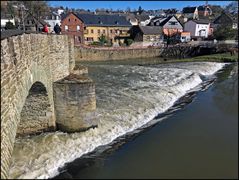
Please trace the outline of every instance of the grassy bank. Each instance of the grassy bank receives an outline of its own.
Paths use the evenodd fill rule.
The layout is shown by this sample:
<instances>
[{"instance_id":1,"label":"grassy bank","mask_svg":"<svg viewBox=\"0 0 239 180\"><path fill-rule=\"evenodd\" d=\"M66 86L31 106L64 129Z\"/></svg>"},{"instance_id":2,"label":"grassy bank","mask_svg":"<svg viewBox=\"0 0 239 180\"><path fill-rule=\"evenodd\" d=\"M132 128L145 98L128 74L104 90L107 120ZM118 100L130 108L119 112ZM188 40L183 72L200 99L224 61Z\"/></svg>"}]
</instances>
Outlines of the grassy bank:
<instances>
[{"instance_id":1,"label":"grassy bank","mask_svg":"<svg viewBox=\"0 0 239 180\"><path fill-rule=\"evenodd\" d=\"M238 62L238 53L235 53L237 54L231 56L231 54L229 53L222 53L218 54L214 54L208 55L198 56L190 58L181 59L177 59L177 61L186 61L184 62L193 61L209 61L226 62Z\"/></svg>"},{"instance_id":2,"label":"grassy bank","mask_svg":"<svg viewBox=\"0 0 239 180\"><path fill-rule=\"evenodd\" d=\"M230 53L223 53L219 54L215 54L199 56L194 57L190 58L179 59L171 58L163 58L159 57L149 58L140 58L132 59L118 60L100 61L86 61L78 62L76 63L84 65L91 64L127 64L146 65L150 65L162 63L182 62L238 62L238 54L231 56Z\"/></svg>"}]
</instances>

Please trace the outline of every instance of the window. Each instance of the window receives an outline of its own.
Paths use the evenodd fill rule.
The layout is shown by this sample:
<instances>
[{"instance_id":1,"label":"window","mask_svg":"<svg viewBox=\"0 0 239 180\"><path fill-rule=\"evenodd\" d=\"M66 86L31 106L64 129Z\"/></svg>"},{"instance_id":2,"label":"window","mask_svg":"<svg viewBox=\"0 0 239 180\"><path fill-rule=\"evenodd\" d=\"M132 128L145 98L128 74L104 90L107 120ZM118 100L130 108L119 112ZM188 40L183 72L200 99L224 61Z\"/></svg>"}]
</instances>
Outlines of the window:
<instances>
[{"instance_id":1,"label":"window","mask_svg":"<svg viewBox=\"0 0 239 180\"><path fill-rule=\"evenodd\" d=\"M122 30L120 30L119 33L122 34Z\"/></svg>"},{"instance_id":2,"label":"window","mask_svg":"<svg viewBox=\"0 0 239 180\"><path fill-rule=\"evenodd\" d=\"M98 29L98 34L100 34L100 29Z\"/></svg>"},{"instance_id":3,"label":"window","mask_svg":"<svg viewBox=\"0 0 239 180\"><path fill-rule=\"evenodd\" d=\"M70 18L68 20L70 23Z\"/></svg>"},{"instance_id":4,"label":"window","mask_svg":"<svg viewBox=\"0 0 239 180\"><path fill-rule=\"evenodd\" d=\"M111 35L113 32L113 30L110 30Z\"/></svg>"},{"instance_id":5,"label":"window","mask_svg":"<svg viewBox=\"0 0 239 180\"><path fill-rule=\"evenodd\" d=\"M170 20L169 25L177 25L177 22L173 21L171 21Z\"/></svg>"},{"instance_id":6,"label":"window","mask_svg":"<svg viewBox=\"0 0 239 180\"><path fill-rule=\"evenodd\" d=\"M93 37L87 37L87 39L85 40L89 41L93 41Z\"/></svg>"},{"instance_id":7,"label":"window","mask_svg":"<svg viewBox=\"0 0 239 180\"><path fill-rule=\"evenodd\" d=\"M77 25L77 31L80 31L80 27L81 26Z\"/></svg>"},{"instance_id":8,"label":"window","mask_svg":"<svg viewBox=\"0 0 239 180\"><path fill-rule=\"evenodd\" d=\"M105 30L103 30L104 35L105 34Z\"/></svg>"},{"instance_id":9,"label":"window","mask_svg":"<svg viewBox=\"0 0 239 180\"><path fill-rule=\"evenodd\" d=\"M78 41L81 42L81 38L82 37L78 36Z\"/></svg>"},{"instance_id":10,"label":"window","mask_svg":"<svg viewBox=\"0 0 239 180\"><path fill-rule=\"evenodd\" d=\"M77 20L78 19L75 19L75 23Z\"/></svg>"},{"instance_id":11,"label":"window","mask_svg":"<svg viewBox=\"0 0 239 180\"><path fill-rule=\"evenodd\" d=\"M65 31L68 31L68 27L69 26L65 25Z\"/></svg>"},{"instance_id":12,"label":"window","mask_svg":"<svg viewBox=\"0 0 239 180\"><path fill-rule=\"evenodd\" d=\"M94 31L95 30L91 29L91 33L94 33Z\"/></svg>"}]
</instances>

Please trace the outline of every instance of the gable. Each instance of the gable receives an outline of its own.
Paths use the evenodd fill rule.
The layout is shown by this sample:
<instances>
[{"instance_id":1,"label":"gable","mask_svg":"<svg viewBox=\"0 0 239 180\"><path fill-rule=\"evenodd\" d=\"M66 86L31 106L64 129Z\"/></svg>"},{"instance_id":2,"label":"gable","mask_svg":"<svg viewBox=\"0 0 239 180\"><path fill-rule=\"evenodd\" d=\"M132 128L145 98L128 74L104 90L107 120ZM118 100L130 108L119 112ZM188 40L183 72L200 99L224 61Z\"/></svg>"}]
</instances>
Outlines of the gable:
<instances>
[{"instance_id":1,"label":"gable","mask_svg":"<svg viewBox=\"0 0 239 180\"><path fill-rule=\"evenodd\" d=\"M166 20L165 21L164 23L166 24L162 25L164 28L174 28L181 29L184 27L182 25L175 16L172 16L172 17Z\"/></svg>"}]
</instances>

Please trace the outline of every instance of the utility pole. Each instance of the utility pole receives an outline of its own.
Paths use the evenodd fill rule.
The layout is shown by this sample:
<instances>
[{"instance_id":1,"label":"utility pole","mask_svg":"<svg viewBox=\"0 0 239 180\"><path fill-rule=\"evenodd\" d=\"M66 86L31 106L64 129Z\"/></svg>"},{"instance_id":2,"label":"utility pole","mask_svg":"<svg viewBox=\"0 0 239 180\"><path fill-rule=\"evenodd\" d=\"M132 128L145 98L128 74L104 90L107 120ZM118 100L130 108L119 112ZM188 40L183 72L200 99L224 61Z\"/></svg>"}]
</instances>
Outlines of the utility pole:
<instances>
[{"instance_id":1,"label":"utility pole","mask_svg":"<svg viewBox=\"0 0 239 180\"><path fill-rule=\"evenodd\" d=\"M24 15L24 11L26 11L27 10L23 4L18 5L16 6L15 4L13 7L18 9L19 10L20 20L20 27L21 25L23 30L25 33L25 25L24 18L25 20Z\"/></svg>"},{"instance_id":2,"label":"utility pole","mask_svg":"<svg viewBox=\"0 0 239 180\"><path fill-rule=\"evenodd\" d=\"M24 14L23 9L24 5L21 4L20 7L22 18L22 22L23 30L25 33L25 27L24 18Z\"/></svg>"}]
</instances>

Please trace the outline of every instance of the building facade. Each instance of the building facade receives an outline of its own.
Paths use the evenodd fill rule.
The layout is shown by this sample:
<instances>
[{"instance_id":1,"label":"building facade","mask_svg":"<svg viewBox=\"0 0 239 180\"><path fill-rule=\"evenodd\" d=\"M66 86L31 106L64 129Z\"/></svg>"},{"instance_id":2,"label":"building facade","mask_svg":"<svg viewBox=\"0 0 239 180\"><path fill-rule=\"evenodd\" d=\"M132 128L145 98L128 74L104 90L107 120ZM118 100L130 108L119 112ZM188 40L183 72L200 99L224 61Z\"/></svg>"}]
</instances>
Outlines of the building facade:
<instances>
[{"instance_id":1,"label":"building facade","mask_svg":"<svg viewBox=\"0 0 239 180\"><path fill-rule=\"evenodd\" d=\"M163 36L164 38L163 31L162 27L152 26L133 26L130 31L132 39L136 42L142 42L142 46L148 46L152 45L152 46L156 45L160 45L163 41Z\"/></svg>"},{"instance_id":2,"label":"building facade","mask_svg":"<svg viewBox=\"0 0 239 180\"><path fill-rule=\"evenodd\" d=\"M90 44L94 42L98 42L100 37L103 36L107 39L106 40L112 44L116 44L123 43L124 40L130 37L129 31L132 26L128 21L127 21L125 16L113 15L103 15L83 14L77 14L78 18L83 20L85 26L84 33L84 40L85 44Z\"/></svg>"},{"instance_id":3,"label":"building facade","mask_svg":"<svg viewBox=\"0 0 239 180\"><path fill-rule=\"evenodd\" d=\"M45 22L47 22L50 26L49 30L50 32L54 32L54 30L53 30L55 25L58 24L60 27L61 23L61 17L58 13L54 12L51 13L45 17Z\"/></svg>"},{"instance_id":4,"label":"building facade","mask_svg":"<svg viewBox=\"0 0 239 180\"><path fill-rule=\"evenodd\" d=\"M184 31L190 32L191 36L191 38L207 38L209 34L210 27L210 23L206 21L195 20L191 20L187 22L186 22L184 26Z\"/></svg>"},{"instance_id":5,"label":"building facade","mask_svg":"<svg viewBox=\"0 0 239 180\"><path fill-rule=\"evenodd\" d=\"M173 15L171 16L166 17L168 18L153 18L151 22L150 21L150 26L158 26L162 27L164 34L164 35L169 36L171 36L177 33L181 33L183 31L183 27L179 20Z\"/></svg>"},{"instance_id":6,"label":"building facade","mask_svg":"<svg viewBox=\"0 0 239 180\"><path fill-rule=\"evenodd\" d=\"M63 17L62 16L61 25L61 30L62 34L65 34L73 37L74 39L75 44L79 44L84 43L84 22L80 19L79 18L76 14L71 12L72 13L69 13Z\"/></svg>"}]
</instances>

